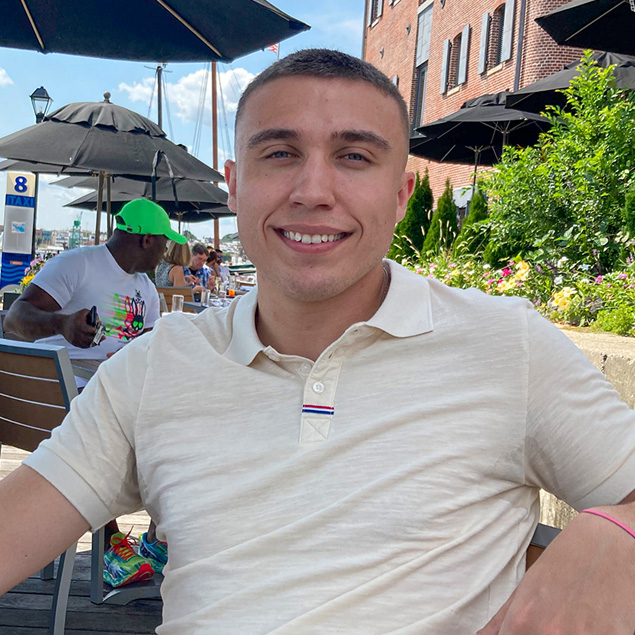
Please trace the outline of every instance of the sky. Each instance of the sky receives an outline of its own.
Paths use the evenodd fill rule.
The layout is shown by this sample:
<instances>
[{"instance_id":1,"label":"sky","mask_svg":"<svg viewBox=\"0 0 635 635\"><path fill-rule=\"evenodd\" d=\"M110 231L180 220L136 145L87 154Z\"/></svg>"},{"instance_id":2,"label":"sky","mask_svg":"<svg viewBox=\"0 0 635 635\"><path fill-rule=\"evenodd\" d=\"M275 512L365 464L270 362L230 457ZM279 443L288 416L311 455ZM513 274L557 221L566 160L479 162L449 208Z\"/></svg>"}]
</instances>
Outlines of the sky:
<instances>
[{"instance_id":1,"label":"sky","mask_svg":"<svg viewBox=\"0 0 635 635\"><path fill-rule=\"evenodd\" d=\"M156 121L156 92L151 106L155 73L152 64L110 60L0 48L0 138L34 124L35 119L29 95L38 87L44 86L54 101L49 112L73 102L102 101L104 92L110 92L112 102L138 112ZM286 13L310 25L311 29L280 43L281 57L302 48L318 47L334 48L356 56L361 56L363 29L364 0L272 0L273 4ZM167 65L164 76L167 98L163 113L163 127L171 141L185 144L192 153L207 164L212 165L211 99L208 81L202 124L197 125L200 115L201 90L206 74L203 63L193 64L172 63ZM233 126L236 105L242 91L249 81L277 59L275 53L266 50L256 52L227 64L217 64L220 81L218 124L219 168L222 172L223 160L233 157ZM43 229L70 229L79 211L63 206L84 194L87 190L64 188L48 184L59 177L52 175L41 175L36 226ZM184 225L199 238L213 236L213 222ZM220 219L220 235L235 231L235 219ZM83 211L82 228L94 229L94 212ZM0 172L0 200L5 201L6 176Z\"/></svg>"}]
</instances>

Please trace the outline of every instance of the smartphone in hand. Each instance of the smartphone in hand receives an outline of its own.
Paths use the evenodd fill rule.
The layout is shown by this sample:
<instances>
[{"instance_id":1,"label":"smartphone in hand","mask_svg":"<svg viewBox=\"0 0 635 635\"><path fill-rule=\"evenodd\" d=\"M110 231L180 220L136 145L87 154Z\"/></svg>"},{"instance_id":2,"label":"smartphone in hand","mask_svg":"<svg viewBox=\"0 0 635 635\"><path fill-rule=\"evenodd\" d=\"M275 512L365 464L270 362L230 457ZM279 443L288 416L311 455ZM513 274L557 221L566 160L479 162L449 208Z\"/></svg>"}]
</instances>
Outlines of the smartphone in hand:
<instances>
[{"instance_id":1,"label":"smartphone in hand","mask_svg":"<svg viewBox=\"0 0 635 635\"><path fill-rule=\"evenodd\" d=\"M92 342L91 346L98 346L105 332L105 328L98 319L96 306L93 306L90 311L87 317L87 322L89 326L92 326L97 328L95 335Z\"/></svg>"}]
</instances>

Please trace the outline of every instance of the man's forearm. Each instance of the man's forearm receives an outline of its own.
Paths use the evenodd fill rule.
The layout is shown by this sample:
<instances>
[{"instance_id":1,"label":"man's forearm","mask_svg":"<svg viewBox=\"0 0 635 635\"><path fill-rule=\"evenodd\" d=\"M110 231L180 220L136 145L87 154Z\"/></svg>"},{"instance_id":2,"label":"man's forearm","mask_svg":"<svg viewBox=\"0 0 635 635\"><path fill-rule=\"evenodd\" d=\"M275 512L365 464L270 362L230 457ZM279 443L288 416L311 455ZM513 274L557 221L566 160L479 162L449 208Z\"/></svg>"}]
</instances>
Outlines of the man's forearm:
<instances>
[{"instance_id":1,"label":"man's forearm","mask_svg":"<svg viewBox=\"0 0 635 635\"><path fill-rule=\"evenodd\" d=\"M12 306L5 319L3 327L7 332L13 333L22 338L28 340L33 340L54 335L61 334L64 317L60 312L50 312L39 309L28 302L18 299Z\"/></svg>"}]
</instances>

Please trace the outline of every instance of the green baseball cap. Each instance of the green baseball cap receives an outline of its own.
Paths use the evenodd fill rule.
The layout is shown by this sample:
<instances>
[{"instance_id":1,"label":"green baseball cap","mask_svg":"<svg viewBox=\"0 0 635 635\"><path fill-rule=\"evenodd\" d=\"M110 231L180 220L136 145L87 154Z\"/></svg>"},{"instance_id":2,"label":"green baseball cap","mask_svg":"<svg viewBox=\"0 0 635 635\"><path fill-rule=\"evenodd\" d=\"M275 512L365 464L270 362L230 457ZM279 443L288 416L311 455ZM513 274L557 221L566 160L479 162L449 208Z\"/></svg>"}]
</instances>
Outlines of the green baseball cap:
<instances>
[{"instance_id":1,"label":"green baseball cap","mask_svg":"<svg viewBox=\"0 0 635 635\"><path fill-rule=\"evenodd\" d=\"M140 234L163 235L179 244L187 243L187 238L172 229L168 215L162 207L156 203L147 199L141 198L127 202L115 217L116 221L116 228L131 234Z\"/></svg>"}]
</instances>

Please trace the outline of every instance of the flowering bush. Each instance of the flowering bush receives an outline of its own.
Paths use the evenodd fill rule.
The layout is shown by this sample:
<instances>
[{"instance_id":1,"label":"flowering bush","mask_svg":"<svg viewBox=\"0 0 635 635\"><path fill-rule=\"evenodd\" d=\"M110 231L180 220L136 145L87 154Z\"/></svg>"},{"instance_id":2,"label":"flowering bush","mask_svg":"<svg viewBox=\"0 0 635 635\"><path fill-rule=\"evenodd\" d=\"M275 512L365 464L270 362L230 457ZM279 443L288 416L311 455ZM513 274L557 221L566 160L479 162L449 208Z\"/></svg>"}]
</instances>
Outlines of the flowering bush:
<instances>
[{"instance_id":1,"label":"flowering bush","mask_svg":"<svg viewBox=\"0 0 635 635\"><path fill-rule=\"evenodd\" d=\"M23 291L33 279L39 270L44 266L45 262L56 254L50 253L45 254L37 254L35 258L30 262L29 267L25 268L24 276L20 282L20 291Z\"/></svg>"},{"instance_id":2,"label":"flowering bush","mask_svg":"<svg viewBox=\"0 0 635 635\"><path fill-rule=\"evenodd\" d=\"M454 258L448 250L436 256L417 263L404 263L419 274L438 279L448 285L463 288L473 287L491 295L519 296L528 298L541 313L553 321L574 326L592 326L597 329L614 332L623 335L635 335L635 264L623 270L600 275L593 274L589 265L574 265L564 256L554 263L546 261L534 263L519 258L508 262L505 267L496 269L475 258Z\"/></svg>"}]
</instances>

